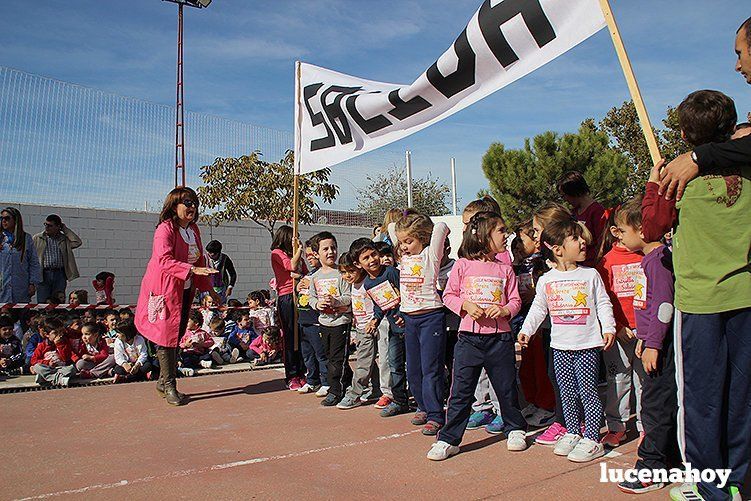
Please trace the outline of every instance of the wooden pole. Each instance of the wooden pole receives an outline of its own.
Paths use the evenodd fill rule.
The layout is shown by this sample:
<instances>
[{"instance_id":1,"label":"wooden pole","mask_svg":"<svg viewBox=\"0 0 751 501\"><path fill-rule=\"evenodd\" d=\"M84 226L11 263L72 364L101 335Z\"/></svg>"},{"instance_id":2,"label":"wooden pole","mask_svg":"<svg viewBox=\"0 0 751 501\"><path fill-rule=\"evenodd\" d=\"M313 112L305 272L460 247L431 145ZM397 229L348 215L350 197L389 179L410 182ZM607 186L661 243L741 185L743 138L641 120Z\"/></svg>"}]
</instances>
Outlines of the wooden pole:
<instances>
[{"instance_id":1,"label":"wooden pole","mask_svg":"<svg viewBox=\"0 0 751 501\"><path fill-rule=\"evenodd\" d=\"M640 92L639 87L623 42L614 16L608 0L599 0L604 17L607 23L610 34L630 92L632 99L634 103L642 130L648 146L652 160L655 164L662 158L659 149L649 116Z\"/></svg>"},{"instance_id":2,"label":"wooden pole","mask_svg":"<svg viewBox=\"0 0 751 501\"><path fill-rule=\"evenodd\" d=\"M295 157L293 164L293 242L299 241L298 232L298 226L299 216L298 212L299 202L299 161L298 156L300 153L300 148L296 140L294 153ZM295 352L300 349L298 320L297 297L296 287L298 281L292 277L293 293L293 306L294 312L293 316L294 320L294 339L293 344ZM295 90L296 96L296 102L299 106L301 95L301 66L298 60L296 66Z\"/></svg>"}]
</instances>

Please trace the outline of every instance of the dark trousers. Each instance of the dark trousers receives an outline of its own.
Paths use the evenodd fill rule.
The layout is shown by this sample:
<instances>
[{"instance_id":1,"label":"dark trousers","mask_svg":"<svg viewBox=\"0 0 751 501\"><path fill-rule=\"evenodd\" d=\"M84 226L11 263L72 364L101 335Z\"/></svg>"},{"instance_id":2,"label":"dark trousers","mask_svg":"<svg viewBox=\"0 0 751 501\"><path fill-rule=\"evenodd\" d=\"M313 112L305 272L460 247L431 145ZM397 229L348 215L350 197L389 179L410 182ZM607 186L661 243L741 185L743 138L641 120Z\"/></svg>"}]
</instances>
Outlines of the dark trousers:
<instances>
[{"instance_id":1,"label":"dark trousers","mask_svg":"<svg viewBox=\"0 0 751 501\"><path fill-rule=\"evenodd\" d=\"M302 357L299 346L295 346L294 339L294 329L295 325L294 316L294 311L295 307L292 293L278 296L277 304L279 315L281 322L281 329L283 333L285 378L288 381L295 377L299 377L303 375L303 366Z\"/></svg>"},{"instance_id":2,"label":"dark trousers","mask_svg":"<svg viewBox=\"0 0 751 501\"><path fill-rule=\"evenodd\" d=\"M328 393L340 398L343 396L344 391L352 382L353 373L349 365L348 357L350 326L349 324L331 327L320 325L321 340L327 356L328 362L328 372L327 377L329 389Z\"/></svg>"},{"instance_id":3,"label":"dark trousers","mask_svg":"<svg viewBox=\"0 0 751 501\"><path fill-rule=\"evenodd\" d=\"M497 395L501 409L505 433L515 430L526 430L526 422L522 415L519 407L516 378L514 338L510 333L486 334L474 334L460 331L454 354L453 378L450 392L445 426L438 432L438 439L453 445L459 445L465 431L471 412L475 389L482 369L486 370L491 384Z\"/></svg>"},{"instance_id":4,"label":"dark trousers","mask_svg":"<svg viewBox=\"0 0 751 501\"><path fill-rule=\"evenodd\" d=\"M442 424L446 421L443 409L444 377L444 363L446 344L445 315L441 308L433 311L417 315L404 315L405 325L405 343L407 362L407 376L410 390L415 398L419 409L427 413L428 420Z\"/></svg>"},{"instance_id":5,"label":"dark trousers","mask_svg":"<svg viewBox=\"0 0 751 501\"><path fill-rule=\"evenodd\" d=\"M38 303L45 303L54 293L59 292L65 294L66 290L67 282L65 271L62 267L57 269L47 269L43 270L43 281L37 287L37 299Z\"/></svg>"},{"instance_id":6,"label":"dark trousers","mask_svg":"<svg viewBox=\"0 0 751 501\"><path fill-rule=\"evenodd\" d=\"M444 360L445 368L445 380L447 383L444 388L444 397L443 395L444 402L448 397L448 390L451 384L453 368L454 350L458 337L458 332L454 330L447 330L446 347Z\"/></svg>"},{"instance_id":7,"label":"dark trousers","mask_svg":"<svg viewBox=\"0 0 751 501\"><path fill-rule=\"evenodd\" d=\"M147 373L152 371L153 367L150 361L147 360L141 368L134 374L128 373L122 366L116 365L112 372L118 375L125 376L127 382L145 379Z\"/></svg>"},{"instance_id":8,"label":"dark trousers","mask_svg":"<svg viewBox=\"0 0 751 501\"><path fill-rule=\"evenodd\" d=\"M207 361L212 360L211 353L209 352L203 355L198 354L193 352L186 353L185 351L180 354L180 358L184 367L189 368L198 369L202 367L200 363L202 361Z\"/></svg>"},{"instance_id":9,"label":"dark trousers","mask_svg":"<svg viewBox=\"0 0 751 501\"><path fill-rule=\"evenodd\" d=\"M391 385L392 395L394 402L402 406L408 406L407 381L406 373L405 334L402 332L389 331L388 357L391 374Z\"/></svg>"},{"instance_id":10,"label":"dark trousers","mask_svg":"<svg viewBox=\"0 0 751 501\"><path fill-rule=\"evenodd\" d=\"M677 434L677 390L675 378L675 365L672 333L668 333L659 354L657 371L651 374L647 374L642 382L641 406L641 419L645 435L638 449L637 469L666 469L680 464L680 453L678 449ZM637 358L634 363L642 363Z\"/></svg>"},{"instance_id":11,"label":"dark trousers","mask_svg":"<svg viewBox=\"0 0 751 501\"><path fill-rule=\"evenodd\" d=\"M299 324L299 328L301 333L301 351L305 366L307 370L306 375L306 382L312 386L317 386L323 384L327 384L327 376L328 372L327 363L327 359L320 333L320 326L316 324L307 325Z\"/></svg>"},{"instance_id":12,"label":"dark trousers","mask_svg":"<svg viewBox=\"0 0 751 501\"><path fill-rule=\"evenodd\" d=\"M749 467L751 450L751 308L715 314L680 314L680 335L676 336L676 366L679 402L681 406L679 413L679 439L686 459L695 469L718 468L731 469L728 485L741 486ZM728 499L727 486L722 491L714 484L700 482L698 488L705 500Z\"/></svg>"},{"instance_id":13,"label":"dark trousers","mask_svg":"<svg viewBox=\"0 0 751 501\"><path fill-rule=\"evenodd\" d=\"M565 419L563 413L562 403L560 389L555 375L553 359L553 352L550 346L551 338L549 329L539 330L543 340L543 348L545 352L546 365L548 378L552 386L555 399L555 411L554 421L565 428Z\"/></svg>"}]
</instances>

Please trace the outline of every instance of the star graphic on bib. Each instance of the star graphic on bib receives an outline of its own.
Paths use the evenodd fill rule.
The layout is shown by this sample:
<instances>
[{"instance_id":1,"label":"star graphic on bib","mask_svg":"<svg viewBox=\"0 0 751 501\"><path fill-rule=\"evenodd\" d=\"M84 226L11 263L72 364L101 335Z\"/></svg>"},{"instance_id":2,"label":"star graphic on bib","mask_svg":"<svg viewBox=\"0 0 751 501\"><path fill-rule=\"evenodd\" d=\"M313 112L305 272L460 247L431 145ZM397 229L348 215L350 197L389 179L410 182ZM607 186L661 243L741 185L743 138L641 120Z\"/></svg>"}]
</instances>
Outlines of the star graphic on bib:
<instances>
[{"instance_id":1,"label":"star graphic on bib","mask_svg":"<svg viewBox=\"0 0 751 501\"><path fill-rule=\"evenodd\" d=\"M360 310L364 310L364 306L362 301L356 301L354 304L354 309L360 311Z\"/></svg>"},{"instance_id":2,"label":"star graphic on bib","mask_svg":"<svg viewBox=\"0 0 751 501\"><path fill-rule=\"evenodd\" d=\"M639 283L640 284L635 284L634 289L634 297L639 299L643 298L643 284Z\"/></svg>"},{"instance_id":3,"label":"star graphic on bib","mask_svg":"<svg viewBox=\"0 0 751 501\"><path fill-rule=\"evenodd\" d=\"M496 289L492 291L493 301L499 303L502 301L502 292L500 289Z\"/></svg>"},{"instance_id":4,"label":"star graphic on bib","mask_svg":"<svg viewBox=\"0 0 751 501\"><path fill-rule=\"evenodd\" d=\"M386 291L385 293L384 291L383 297L387 300L395 299L394 298L394 296L392 292L390 291Z\"/></svg>"},{"instance_id":5,"label":"star graphic on bib","mask_svg":"<svg viewBox=\"0 0 751 501\"><path fill-rule=\"evenodd\" d=\"M412 266L411 270L412 276L421 276L422 268L422 266L418 264L416 264Z\"/></svg>"},{"instance_id":6,"label":"star graphic on bib","mask_svg":"<svg viewBox=\"0 0 751 501\"><path fill-rule=\"evenodd\" d=\"M328 290L328 294L332 296L336 296L337 294L337 288L333 286L330 286Z\"/></svg>"},{"instance_id":7,"label":"star graphic on bib","mask_svg":"<svg viewBox=\"0 0 751 501\"><path fill-rule=\"evenodd\" d=\"M581 291L578 291L576 295L572 295L571 297L575 300L575 302L574 306L580 306L578 305L585 306L586 308L587 302L587 297L589 296Z\"/></svg>"}]
</instances>

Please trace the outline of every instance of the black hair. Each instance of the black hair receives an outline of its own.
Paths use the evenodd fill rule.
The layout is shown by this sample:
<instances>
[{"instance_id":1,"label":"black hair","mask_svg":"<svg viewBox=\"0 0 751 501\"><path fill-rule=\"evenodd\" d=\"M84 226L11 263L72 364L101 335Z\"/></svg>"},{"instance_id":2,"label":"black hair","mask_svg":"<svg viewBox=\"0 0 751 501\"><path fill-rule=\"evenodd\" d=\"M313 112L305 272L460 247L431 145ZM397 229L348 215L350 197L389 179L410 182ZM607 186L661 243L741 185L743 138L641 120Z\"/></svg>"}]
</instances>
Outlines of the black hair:
<instances>
[{"instance_id":1,"label":"black hair","mask_svg":"<svg viewBox=\"0 0 751 501\"><path fill-rule=\"evenodd\" d=\"M84 328L92 330L97 336L99 336L103 335L104 331L104 329L102 325L98 323L89 321L91 322L86 322L81 326L82 332Z\"/></svg>"},{"instance_id":2,"label":"black hair","mask_svg":"<svg viewBox=\"0 0 751 501\"><path fill-rule=\"evenodd\" d=\"M339 270L345 270L350 269L357 268L351 254L348 252L344 252L346 253L341 254L339 258L338 265Z\"/></svg>"},{"instance_id":3,"label":"black hair","mask_svg":"<svg viewBox=\"0 0 751 501\"><path fill-rule=\"evenodd\" d=\"M504 223L502 216L495 212L489 212L486 211L477 213L472 216L466 229L463 235L462 243L458 251L458 257L473 260L479 260L486 256L491 252L490 243L490 236L497 223Z\"/></svg>"},{"instance_id":4,"label":"black hair","mask_svg":"<svg viewBox=\"0 0 751 501\"><path fill-rule=\"evenodd\" d=\"M601 262L604 257L612 248L618 239L613 234L610 230L610 228L617 225L616 219L617 213L620 209L620 205L617 206L606 211L607 219L600 240L600 248L598 249L597 262Z\"/></svg>"},{"instance_id":5,"label":"black hair","mask_svg":"<svg viewBox=\"0 0 751 501\"><path fill-rule=\"evenodd\" d=\"M726 142L735 130L737 119L737 113L734 101L729 97L721 92L713 90L699 90L688 95L677 108L678 121L687 143L693 147L712 142Z\"/></svg>"},{"instance_id":6,"label":"black hair","mask_svg":"<svg viewBox=\"0 0 751 501\"><path fill-rule=\"evenodd\" d=\"M583 237L584 233L584 226L573 219L554 221L545 226L540 238L541 249L542 257L550 261L555 262L555 257L552 250L552 246L562 246L567 237Z\"/></svg>"},{"instance_id":7,"label":"black hair","mask_svg":"<svg viewBox=\"0 0 751 501\"><path fill-rule=\"evenodd\" d=\"M288 225L282 225L277 230L274 235L271 246L271 250L280 249L291 258L293 252L292 244L293 236L293 228Z\"/></svg>"},{"instance_id":8,"label":"black hair","mask_svg":"<svg viewBox=\"0 0 751 501\"><path fill-rule=\"evenodd\" d=\"M119 311L119 315L121 318L125 316L129 318L133 318L134 316L134 312L129 308L124 308Z\"/></svg>"},{"instance_id":9,"label":"black hair","mask_svg":"<svg viewBox=\"0 0 751 501\"><path fill-rule=\"evenodd\" d=\"M62 226L62 221L59 215L55 214L51 214L46 217L46 221L50 222L58 226Z\"/></svg>"},{"instance_id":10,"label":"black hair","mask_svg":"<svg viewBox=\"0 0 751 501\"><path fill-rule=\"evenodd\" d=\"M4 315L0 315L0 327L13 327L15 322L13 320L10 316L3 314Z\"/></svg>"},{"instance_id":11,"label":"black hair","mask_svg":"<svg viewBox=\"0 0 751 501\"><path fill-rule=\"evenodd\" d=\"M310 239L311 247L312 250L317 253L319 250L320 242L324 240L333 240L335 246L338 246L337 241L335 237L332 233L327 231L324 231L317 234Z\"/></svg>"},{"instance_id":12,"label":"black hair","mask_svg":"<svg viewBox=\"0 0 751 501\"><path fill-rule=\"evenodd\" d=\"M238 307L242 306L242 302L237 299L232 298L227 301L227 306L230 307Z\"/></svg>"},{"instance_id":13,"label":"black hair","mask_svg":"<svg viewBox=\"0 0 751 501\"><path fill-rule=\"evenodd\" d=\"M200 326L202 325L203 321L203 316L201 312L199 310L195 309L191 309L188 318L196 324Z\"/></svg>"},{"instance_id":14,"label":"black hair","mask_svg":"<svg viewBox=\"0 0 751 501\"><path fill-rule=\"evenodd\" d=\"M253 300L257 302L261 305L264 306L267 300L266 295L260 290L256 290L254 291L253 291L248 294L248 298Z\"/></svg>"},{"instance_id":15,"label":"black hair","mask_svg":"<svg viewBox=\"0 0 751 501\"><path fill-rule=\"evenodd\" d=\"M51 314L47 316L40 322L39 327L46 332L54 330L62 329L64 326L62 320L57 316Z\"/></svg>"},{"instance_id":16,"label":"black hair","mask_svg":"<svg viewBox=\"0 0 751 501\"><path fill-rule=\"evenodd\" d=\"M206 250L208 253L217 254L221 253L223 248L221 243L217 240L211 240L206 246Z\"/></svg>"},{"instance_id":17,"label":"black hair","mask_svg":"<svg viewBox=\"0 0 751 501\"><path fill-rule=\"evenodd\" d=\"M393 257L394 251L393 246L387 242L383 241L375 242L374 243L377 251L380 256L389 256Z\"/></svg>"},{"instance_id":18,"label":"black hair","mask_svg":"<svg viewBox=\"0 0 751 501\"><path fill-rule=\"evenodd\" d=\"M558 179L557 186L557 191L562 195L566 195L572 197L579 197L587 195L590 193L590 189L582 173L578 171L567 171Z\"/></svg>"},{"instance_id":19,"label":"black hair","mask_svg":"<svg viewBox=\"0 0 751 501\"><path fill-rule=\"evenodd\" d=\"M304 244L304 248L312 248L312 238L306 240Z\"/></svg>"},{"instance_id":20,"label":"black hair","mask_svg":"<svg viewBox=\"0 0 751 501\"><path fill-rule=\"evenodd\" d=\"M378 253L378 248L377 244L370 239L362 237L364 238L359 238L352 242L349 249L348 253L355 262L359 262L359 258L362 253L366 250L372 250Z\"/></svg>"},{"instance_id":21,"label":"black hair","mask_svg":"<svg viewBox=\"0 0 751 501\"><path fill-rule=\"evenodd\" d=\"M96 280L101 281L103 282L107 280L107 278L115 278L115 275L112 273L107 271L103 271L98 273L95 277Z\"/></svg>"},{"instance_id":22,"label":"black hair","mask_svg":"<svg viewBox=\"0 0 751 501\"><path fill-rule=\"evenodd\" d=\"M133 319L127 318L129 319L123 319L118 321L114 330L119 333L125 336L125 338L129 340L134 339L138 332L134 323Z\"/></svg>"}]
</instances>

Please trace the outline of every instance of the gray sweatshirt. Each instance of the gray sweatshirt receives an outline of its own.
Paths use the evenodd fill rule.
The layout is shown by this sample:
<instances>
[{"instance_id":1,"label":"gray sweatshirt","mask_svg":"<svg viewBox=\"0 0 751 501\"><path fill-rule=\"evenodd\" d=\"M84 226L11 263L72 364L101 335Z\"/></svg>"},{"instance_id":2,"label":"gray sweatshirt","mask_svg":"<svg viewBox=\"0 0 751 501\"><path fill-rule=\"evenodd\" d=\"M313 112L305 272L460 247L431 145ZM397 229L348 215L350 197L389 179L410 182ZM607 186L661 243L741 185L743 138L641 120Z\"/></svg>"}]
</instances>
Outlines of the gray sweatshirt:
<instances>
[{"instance_id":1,"label":"gray sweatshirt","mask_svg":"<svg viewBox=\"0 0 751 501\"><path fill-rule=\"evenodd\" d=\"M309 303L311 307L319 311L319 325L331 327L351 324L352 320L351 297L351 285L343 280L341 273L335 269L324 270L323 267L311 275L310 296ZM319 300L325 296L332 296L334 300L332 309L322 310L317 307Z\"/></svg>"}]
</instances>

